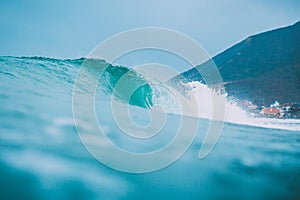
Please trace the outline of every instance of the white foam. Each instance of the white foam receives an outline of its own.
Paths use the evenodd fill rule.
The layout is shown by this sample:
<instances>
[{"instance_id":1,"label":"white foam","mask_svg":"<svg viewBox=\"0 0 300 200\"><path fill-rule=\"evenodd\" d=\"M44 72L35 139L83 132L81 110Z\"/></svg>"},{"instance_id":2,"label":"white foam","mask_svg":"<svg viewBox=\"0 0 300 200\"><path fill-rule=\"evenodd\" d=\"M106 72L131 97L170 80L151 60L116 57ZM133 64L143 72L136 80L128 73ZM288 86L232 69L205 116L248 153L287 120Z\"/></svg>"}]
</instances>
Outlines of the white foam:
<instances>
[{"instance_id":1,"label":"white foam","mask_svg":"<svg viewBox=\"0 0 300 200\"><path fill-rule=\"evenodd\" d=\"M253 126L268 128L277 129L291 130L296 131L300 131L300 120L296 119L277 119L273 118L255 117L249 115L246 111L242 109L234 102L226 100L225 103L225 114L224 121L227 122L238 124ZM212 95L217 94L205 85L198 82L190 82L189 85L192 89L191 92L196 96L198 107L198 117L209 119L211 119L212 113L213 112ZM226 98L226 94L222 94L224 98Z\"/></svg>"}]
</instances>

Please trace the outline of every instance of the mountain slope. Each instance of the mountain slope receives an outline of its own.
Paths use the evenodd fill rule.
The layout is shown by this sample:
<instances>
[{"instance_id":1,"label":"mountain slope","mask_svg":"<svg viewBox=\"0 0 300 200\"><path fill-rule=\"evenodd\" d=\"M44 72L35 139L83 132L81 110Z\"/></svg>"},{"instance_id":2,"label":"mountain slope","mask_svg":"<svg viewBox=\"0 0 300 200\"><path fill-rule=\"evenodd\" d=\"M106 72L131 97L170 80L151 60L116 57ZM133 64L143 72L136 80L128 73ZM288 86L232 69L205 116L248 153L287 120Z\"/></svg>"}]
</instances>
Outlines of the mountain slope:
<instances>
[{"instance_id":1,"label":"mountain slope","mask_svg":"<svg viewBox=\"0 0 300 200\"><path fill-rule=\"evenodd\" d=\"M300 102L300 21L295 24L287 27L277 29L251 36L214 57L213 60L219 69L225 85L226 91L230 95L240 99L247 99L259 105L267 105L276 100L282 103L291 102ZM181 74L191 81L196 80L205 82L197 70L194 68ZM209 64L205 63L196 67L202 68Z\"/></svg>"}]
</instances>

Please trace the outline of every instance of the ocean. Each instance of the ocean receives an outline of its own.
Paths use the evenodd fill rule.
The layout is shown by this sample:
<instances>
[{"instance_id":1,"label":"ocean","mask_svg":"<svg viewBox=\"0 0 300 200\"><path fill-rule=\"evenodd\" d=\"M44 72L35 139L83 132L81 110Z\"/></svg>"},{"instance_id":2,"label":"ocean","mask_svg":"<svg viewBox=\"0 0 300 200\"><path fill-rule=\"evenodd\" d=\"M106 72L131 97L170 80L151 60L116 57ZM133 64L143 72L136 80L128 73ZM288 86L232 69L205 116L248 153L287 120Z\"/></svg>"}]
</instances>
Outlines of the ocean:
<instances>
[{"instance_id":1,"label":"ocean","mask_svg":"<svg viewBox=\"0 0 300 200\"><path fill-rule=\"evenodd\" d=\"M197 128L192 143L169 164L156 170L149 170L144 173L134 173L109 167L111 160L106 163L101 162L82 141L85 136L78 134L81 129L92 127L89 120L76 122L73 111L76 102L73 98L75 81L84 59L65 60L40 57L0 57L0 195L0 199L86 199L237 199L300 199L300 120L292 120L255 118L250 116L232 102L226 102L225 120L218 140L208 155L200 160L199 153L211 122L209 106L211 102L205 100L211 91L206 86L196 82L190 83L185 92L196 94L200 114L191 118L197 120ZM102 60L91 60L89 71L94 76L101 72L95 97L95 108L98 122L109 139L119 147L130 152L146 153L162 148L174 138L181 123L182 117L178 112L178 106L171 94L161 83L151 80L132 69L109 65L103 72L103 66L107 64ZM125 106L138 127L145 127L150 122L149 113L157 105L168 112L160 134L148 138L133 138L123 133L119 126L123 121L116 121L116 117L123 119L121 115L112 113L112 97L116 100L117 109ZM118 164L133 167L140 164L126 158L121 158ZM101 153L114 158L113 153L104 149ZM125 84L116 86L122 76ZM156 164L156 163L144 163L146 168ZM88 113L90 109L83 107L83 112ZM140 85L139 89L132 92L136 85ZM97 139L93 142L101 146ZM127 131L131 133L131 125ZM168 155L156 158L161 159Z\"/></svg>"}]
</instances>

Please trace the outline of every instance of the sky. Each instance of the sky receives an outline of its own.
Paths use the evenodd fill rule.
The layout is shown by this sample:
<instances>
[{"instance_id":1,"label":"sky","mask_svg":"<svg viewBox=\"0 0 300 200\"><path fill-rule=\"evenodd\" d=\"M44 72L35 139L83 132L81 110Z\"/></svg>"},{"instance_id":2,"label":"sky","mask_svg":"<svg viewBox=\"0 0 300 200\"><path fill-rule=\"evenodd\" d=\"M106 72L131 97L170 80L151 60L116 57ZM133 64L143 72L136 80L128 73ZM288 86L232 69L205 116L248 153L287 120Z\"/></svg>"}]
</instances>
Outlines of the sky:
<instances>
[{"instance_id":1,"label":"sky","mask_svg":"<svg viewBox=\"0 0 300 200\"><path fill-rule=\"evenodd\" d=\"M120 32L135 28L148 27L159 27L173 29L181 32L191 37L204 47L209 54L213 56L251 35L268 30L293 24L300 19L300 1L296 0L203 0L194 1L156 0L149 1L135 0L120 1L114 0L75 0L71 1L51 0L47 1L33 0L0 0L0 55L25 56L42 56L60 58L73 58L84 57L98 44L109 37Z\"/></svg>"}]
</instances>

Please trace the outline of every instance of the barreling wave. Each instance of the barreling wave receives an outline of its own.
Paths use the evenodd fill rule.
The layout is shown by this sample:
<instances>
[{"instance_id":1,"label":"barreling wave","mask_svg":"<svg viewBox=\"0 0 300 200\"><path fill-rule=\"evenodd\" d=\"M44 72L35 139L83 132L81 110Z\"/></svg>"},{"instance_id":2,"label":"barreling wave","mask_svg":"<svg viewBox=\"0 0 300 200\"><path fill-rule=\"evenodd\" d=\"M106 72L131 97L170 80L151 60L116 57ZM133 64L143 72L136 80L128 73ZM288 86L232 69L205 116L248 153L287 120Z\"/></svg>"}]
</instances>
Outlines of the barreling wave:
<instances>
[{"instance_id":1,"label":"barreling wave","mask_svg":"<svg viewBox=\"0 0 300 200\"><path fill-rule=\"evenodd\" d=\"M113 96L119 101L124 103L128 103L131 105L139 106L145 108L151 108L153 105L152 98L153 90L150 84L142 75L131 69L121 66L115 66L108 64L101 60L98 60L98 62L94 62L96 66L89 66L101 72L102 72L101 76L99 80L99 87L108 94Z\"/></svg>"},{"instance_id":2,"label":"barreling wave","mask_svg":"<svg viewBox=\"0 0 300 200\"><path fill-rule=\"evenodd\" d=\"M100 75L98 86L106 95L113 96L120 102L149 109L155 106L163 107L166 112L176 114L185 114L180 112L179 106L174 93L170 92L165 84L132 69L122 66L114 66L99 59L88 59L84 58L76 59L59 59L40 57L20 57L2 56L0 59L0 74L2 81L1 87L3 92L0 98L6 98L11 102L17 101L12 97L17 96L13 93L23 92L27 95L37 95L55 99L56 102L63 101L54 91L59 89L71 95L73 85L79 69L83 63L88 63L88 69L91 73ZM282 129L299 130L299 120L285 120L257 118L250 117L246 112L241 109L233 102L226 102L226 115L224 120L228 122L248 125ZM205 85L198 82L189 82L176 89L180 90L180 93L188 99L191 95L197 96L198 115L192 117L211 118L213 107L211 100L211 93L215 92ZM20 79L24 80L24 85L5 85L5 79ZM31 82L39 87L33 89L31 88L26 88L26 82Z\"/></svg>"}]
</instances>

